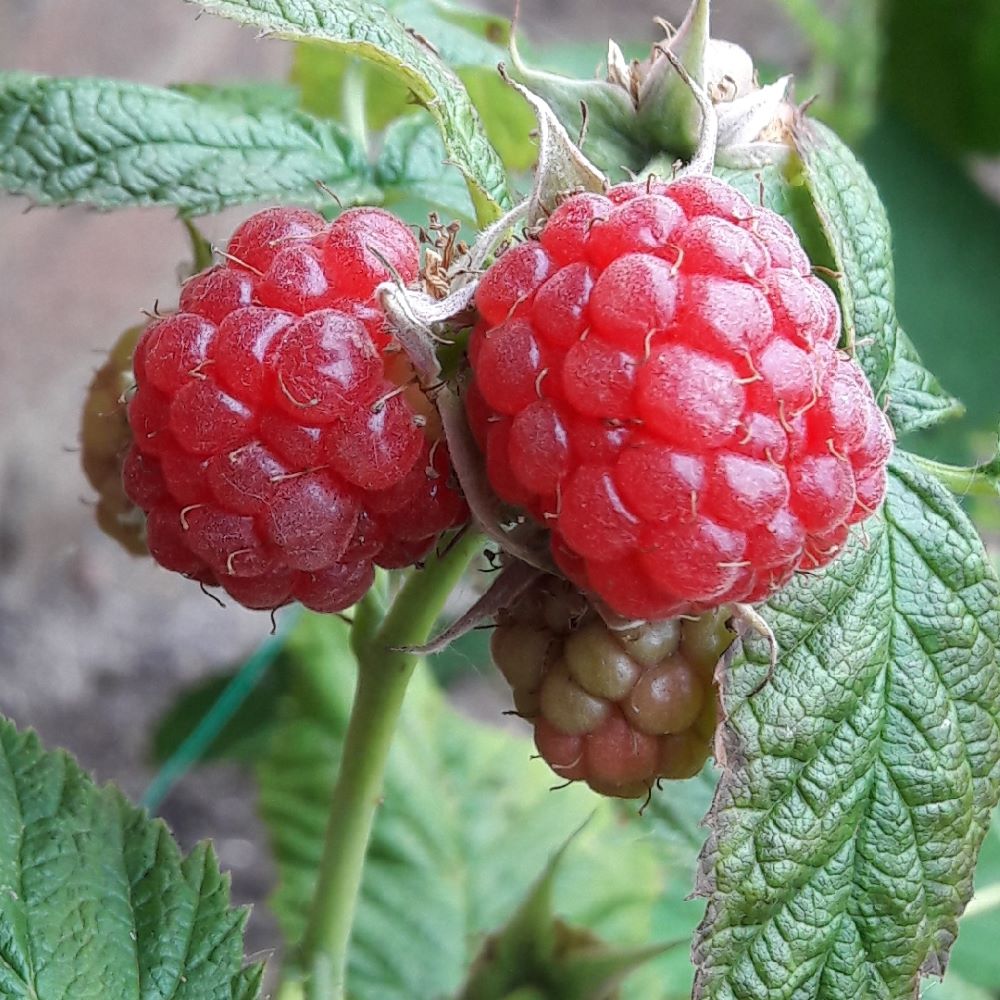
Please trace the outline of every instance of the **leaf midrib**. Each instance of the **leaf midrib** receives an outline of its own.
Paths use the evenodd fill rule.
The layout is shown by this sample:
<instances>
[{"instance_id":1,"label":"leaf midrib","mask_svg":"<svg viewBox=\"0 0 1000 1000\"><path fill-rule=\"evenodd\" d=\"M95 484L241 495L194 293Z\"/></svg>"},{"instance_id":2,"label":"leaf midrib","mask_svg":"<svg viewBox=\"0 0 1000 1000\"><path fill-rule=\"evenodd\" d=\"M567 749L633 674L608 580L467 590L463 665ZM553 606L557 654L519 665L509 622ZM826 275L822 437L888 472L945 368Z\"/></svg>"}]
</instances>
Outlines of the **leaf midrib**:
<instances>
[{"instance_id":1,"label":"leaf midrib","mask_svg":"<svg viewBox=\"0 0 1000 1000\"><path fill-rule=\"evenodd\" d=\"M292 127L298 129L306 142L299 146L281 143L251 144L238 142L226 143L190 138L154 138L124 137L118 142L112 139L106 152L90 151L88 142L88 156L66 166L76 166L133 149L148 147L175 146L215 152L270 152L302 155L310 151L333 161L327 154L327 147L305 126L312 121L296 121L294 117L274 117L274 121L284 129ZM23 105L24 114L15 134L19 137L25 130L25 120L33 122L39 133L53 129L52 123L44 121L39 104L27 100ZM243 113L238 117L220 122L220 128L227 126L233 127L245 123L265 128L268 123L262 118ZM61 123L59 127L67 130L80 139L81 144L86 142L81 131L73 125ZM101 114L100 121L106 127L120 131L112 120ZM207 107L203 102L191 101L189 107L203 109ZM25 143L12 142L10 146L26 150ZM178 126L187 128L187 123L178 122Z\"/></svg>"},{"instance_id":2,"label":"leaf midrib","mask_svg":"<svg viewBox=\"0 0 1000 1000\"><path fill-rule=\"evenodd\" d=\"M806 646L812 635L858 592L865 580L876 551L872 545L864 568L854 582L845 588L835 603L826 609L827 613L822 620L812 622L793 644L782 651L783 657L789 657L803 649L814 659L816 655ZM797 785L802 773L819 755L828 744L832 736L814 746L814 753L801 761L795 777L765 811L759 815L753 827L737 839L732 839L733 852L754 838L762 825L786 800L788 796ZM757 922L755 932L741 944L742 954L749 954L752 947L788 900L784 899L775 902L768 908L766 916ZM824 853L824 864L846 843L852 843L852 868L856 871L857 858L856 841L858 830L856 825L843 840ZM864 794L866 806L861 815L868 816L874 782L874 765L866 776L867 787ZM861 699L861 694L853 696L849 709L838 719L832 733L855 713ZM880 760L887 713L883 704L878 740L879 747L872 761ZM790 896L797 894L807 885L816 873L808 870L802 879L795 884ZM853 923L861 940L864 936L848 911L846 903L838 913L838 920L848 919ZM888 654L885 663L872 673L872 682L887 674L889 668ZM749 699L747 704L759 727L763 723ZM892 639L892 620L884 643L887 654ZM827 946L822 957L824 969L832 948ZM884 981L870 961L866 964L873 969L880 980ZM851 878L852 891L857 885L857 878ZM790 617L802 622L802 618L789 613ZM727 965L727 978L734 963ZM887 523L884 534L889 535ZM889 544L880 539L879 544Z\"/></svg>"},{"instance_id":3,"label":"leaf midrib","mask_svg":"<svg viewBox=\"0 0 1000 1000\"><path fill-rule=\"evenodd\" d=\"M791 791L796 787L803 771L816 760L819 754L829 741L816 744L812 755L801 761L795 776L775 799L768 808L759 814L753 827L730 842L733 853L754 838L762 825L786 800ZM857 581L846 587L836 602L827 609L828 613L823 620L812 623L794 643L783 651L783 656L788 656L804 647L810 657L815 658L815 654L806 646L808 639L846 602L858 591L866 577L870 563L876 553L873 547L866 561L865 568L859 575ZM785 900L778 900L768 907L766 916L757 922L755 932L741 944L743 953L748 954L751 948L774 918L775 914L785 905ZM847 712L837 720L833 732L856 712L861 696L855 695ZM843 844L856 839L857 831L856 827L847 837L825 855L824 865ZM809 870L795 886L796 893L802 890L816 873ZM874 783L874 767L867 778L868 787L864 796L870 801L871 789ZM745 703L753 714L758 727L761 721L751 700L747 699ZM838 914L841 918L852 919L845 908ZM732 962L727 965L726 977L734 966ZM827 948L824 958L824 964L830 952ZM759 667L765 661L755 661ZM882 726L885 721L885 712L883 711ZM873 678L879 674L877 670Z\"/></svg>"},{"instance_id":4,"label":"leaf midrib","mask_svg":"<svg viewBox=\"0 0 1000 1000\"><path fill-rule=\"evenodd\" d=\"M949 716L963 748L963 763L971 787L975 783L968 742L959 720L953 717L955 699L943 677L936 657L927 648L909 616L896 600L897 588L893 585L898 567L895 532L909 543L914 554L947 591L959 600L980 634L979 618L971 609L965 593L973 583L956 589L928 559L913 537L891 513L891 504L884 508L885 534L878 544L884 547L888 570L886 588L890 601L885 642L886 661L871 675L874 683L880 675L888 686L896 668L889 654L898 637L899 623L904 623L933 672L939 689L945 693L949 706ZM928 925L928 910L932 909L925 890L932 881L927 874L921 842L913 822L913 809L899 786L889 761L884 757L885 735L889 703L887 698L883 703L874 759L883 767L907 815L915 854L920 866L919 882L921 906L920 924L928 943L928 954L934 947L934 935ZM829 742L829 738L816 746L816 753L802 762L795 777L766 811L760 814L752 829L733 844L736 848L752 839L765 821L787 798L791 790L795 788L802 773ZM787 900L783 899L769 907L766 916L757 923L754 933L741 944L741 952L746 955ZM851 891L837 917L851 921L861 942L867 944L865 929L855 921L848 908L847 901L860 887L860 880L855 876L850 879ZM866 577L863 571L854 584L846 588L835 605L828 609L827 620L858 590ZM823 621L813 622L784 654L789 655L802 649ZM891 994L888 983L865 947L865 968ZM843 841L835 845L831 854L848 842L852 845L852 871L856 873L857 860L856 843L858 830L856 826ZM862 816L869 816L875 773L874 765L866 776L865 805ZM788 895L793 898L811 879L810 872ZM859 698L854 698L850 709L836 724L846 721L857 708ZM826 947L818 983L820 982L833 947ZM969 824L978 830L983 828L972 811ZM750 703L750 708L759 726L762 721ZM734 966L731 962L727 967L726 977ZM910 485L902 481L903 487L912 492Z\"/></svg>"}]
</instances>

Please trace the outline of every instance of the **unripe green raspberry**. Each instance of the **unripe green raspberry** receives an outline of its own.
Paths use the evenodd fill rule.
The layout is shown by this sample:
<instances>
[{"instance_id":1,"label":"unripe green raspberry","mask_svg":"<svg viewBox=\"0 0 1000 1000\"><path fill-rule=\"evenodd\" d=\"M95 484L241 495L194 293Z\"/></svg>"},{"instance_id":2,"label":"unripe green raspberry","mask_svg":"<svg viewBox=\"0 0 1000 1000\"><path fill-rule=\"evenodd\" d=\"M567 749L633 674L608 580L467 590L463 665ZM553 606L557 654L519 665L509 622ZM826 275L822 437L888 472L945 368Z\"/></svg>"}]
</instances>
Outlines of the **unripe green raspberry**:
<instances>
[{"instance_id":1,"label":"unripe green raspberry","mask_svg":"<svg viewBox=\"0 0 1000 1000\"><path fill-rule=\"evenodd\" d=\"M661 779L687 778L699 772L710 752L717 718L713 680L715 664L735 636L726 624L730 613L724 608L699 618L647 623L619 631L610 628L571 583L546 576L500 616L490 645L495 661L511 687L516 710L534 726L537 749L559 777L568 781L583 780L598 793L620 797L642 797Z\"/></svg>"},{"instance_id":2,"label":"unripe green raspberry","mask_svg":"<svg viewBox=\"0 0 1000 1000\"><path fill-rule=\"evenodd\" d=\"M733 634L720 626L716 616L709 614L693 619L683 620L681 631L680 652L687 660L700 669L713 672L722 655L729 647L733 640Z\"/></svg>"},{"instance_id":3,"label":"unripe green raspberry","mask_svg":"<svg viewBox=\"0 0 1000 1000\"><path fill-rule=\"evenodd\" d=\"M706 686L695 668L681 654L675 654L643 672L625 700L626 717L636 729L655 735L677 734L689 729L696 722L706 695Z\"/></svg>"},{"instance_id":4,"label":"unripe green raspberry","mask_svg":"<svg viewBox=\"0 0 1000 1000\"><path fill-rule=\"evenodd\" d=\"M564 655L570 675L585 690L595 696L616 701L626 697L635 685L642 670L642 665L632 657L601 621L595 619L568 635L565 640Z\"/></svg>"},{"instance_id":5,"label":"unripe green raspberry","mask_svg":"<svg viewBox=\"0 0 1000 1000\"><path fill-rule=\"evenodd\" d=\"M492 634L490 643L493 660L513 689L539 690L549 659L549 652L555 641L551 633L526 624L513 623L498 625Z\"/></svg>"},{"instance_id":6,"label":"unripe green raspberry","mask_svg":"<svg viewBox=\"0 0 1000 1000\"><path fill-rule=\"evenodd\" d=\"M559 661L549 671L541 687L540 708L543 715L561 731L570 735L581 735L593 732L607 719L611 709L610 703L604 699L592 696L573 680L564 661Z\"/></svg>"},{"instance_id":7,"label":"unripe green raspberry","mask_svg":"<svg viewBox=\"0 0 1000 1000\"><path fill-rule=\"evenodd\" d=\"M644 666L653 666L665 657L677 652L681 637L681 623L679 619L670 619L662 622L650 622L638 627L618 634L618 640L632 659Z\"/></svg>"}]
</instances>

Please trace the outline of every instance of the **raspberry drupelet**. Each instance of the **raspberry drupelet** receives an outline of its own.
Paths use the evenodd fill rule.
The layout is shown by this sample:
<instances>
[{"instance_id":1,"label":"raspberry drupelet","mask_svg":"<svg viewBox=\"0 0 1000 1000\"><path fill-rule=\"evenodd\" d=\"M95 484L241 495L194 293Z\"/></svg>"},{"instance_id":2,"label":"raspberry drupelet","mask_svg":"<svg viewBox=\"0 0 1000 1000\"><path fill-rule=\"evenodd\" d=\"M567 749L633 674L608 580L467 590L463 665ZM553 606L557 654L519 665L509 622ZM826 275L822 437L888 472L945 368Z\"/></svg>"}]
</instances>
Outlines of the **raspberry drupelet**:
<instances>
[{"instance_id":1,"label":"raspberry drupelet","mask_svg":"<svg viewBox=\"0 0 1000 1000\"><path fill-rule=\"evenodd\" d=\"M408 283L419 277L419 247L406 225L382 209L347 210L331 224L307 210L275 208L251 216L232 236L224 262L190 279L182 289L179 311L151 323L134 351L136 389L127 408L134 441L122 468L129 497L146 512L148 549L160 564L209 585L219 584L236 600L250 608L273 609L295 599L317 611L334 613L356 602L371 585L374 565L396 568L412 564L431 550L439 533L465 521L468 509L451 483L451 469L435 406L423 391L388 328L374 294L378 285L396 275Z\"/></svg>"},{"instance_id":2,"label":"raspberry drupelet","mask_svg":"<svg viewBox=\"0 0 1000 1000\"><path fill-rule=\"evenodd\" d=\"M550 528L553 557L568 577L626 617L659 620L732 602L762 602L796 572L823 567L841 551L851 525L873 514L883 500L893 433L857 363L837 349L841 320L833 292L812 273L810 262L789 224L716 178L690 176L675 181L623 184L602 195L579 193L564 200L535 235L505 251L483 276L475 296L480 318L470 338L469 356L474 378L465 392L469 423L484 453L491 485L500 498Z\"/></svg>"},{"instance_id":3,"label":"raspberry drupelet","mask_svg":"<svg viewBox=\"0 0 1000 1000\"><path fill-rule=\"evenodd\" d=\"M710 754L716 719L714 668L736 635L728 628L725 608L693 619L652 622L619 631L608 628L579 591L566 581L550 576L543 578L510 609L500 615L490 641L493 660L510 685L517 712L533 725L537 749L559 778L583 781L600 794L629 798L645 796L657 780L690 778L699 772Z\"/></svg>"}]
</instances>

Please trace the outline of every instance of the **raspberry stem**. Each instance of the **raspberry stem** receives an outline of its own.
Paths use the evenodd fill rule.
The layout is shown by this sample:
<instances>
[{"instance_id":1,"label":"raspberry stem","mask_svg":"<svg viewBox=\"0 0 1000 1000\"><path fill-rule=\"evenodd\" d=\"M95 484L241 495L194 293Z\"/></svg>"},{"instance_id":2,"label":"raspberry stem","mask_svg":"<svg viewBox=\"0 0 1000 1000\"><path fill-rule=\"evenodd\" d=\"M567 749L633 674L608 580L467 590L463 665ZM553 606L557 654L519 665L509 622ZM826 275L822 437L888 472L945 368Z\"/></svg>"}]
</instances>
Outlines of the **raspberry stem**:
<instances>
[{"instance_id":1,"label":"raspberry stem","mask_svg":"<svg viewBox=\"0 0 1000 1000\"><path fill-rule=\"evenodd\" d=\"M345 71L342 94L342 113L346 128L362 150L369 151L369 140L366 117L366 91L365 68L360 59L352 59L348 64Z\"/></svg>"},{"instance_id":2,"label":"raspberry stem","mask_svg":"<svg viewBox=\"0 0 1000 1000\"><path fill-rule=\"evenodd\" d=\"M429 557L424 570L411 574L379 625L375 603L362 602L357 609L352 643L358 660L358 683L344 745L340 769L333 792L318 882L296 966L303 976L306 1000L341 1000L345 997L348 947L362 879L364 860L377 806L381 799L385 768L408 682L420 658L397 650L425 642L447 598L482 545L482 537L471 531L455 541L445 555Z\"/></svg>"},{"instance_id":3,"label":"raspberry stem","mask_svg":"<svg viewBox=\"0 0 1000 1000\"><path fill-rule=\"evenodd\" d=\"M351 648L358 662L362 662L365 650L385 617L387 600L386 587L386 577L384 571L379 571L376 575L375 583L353 610L353 623L351 629Z\"/></svg>"}]
</instances>

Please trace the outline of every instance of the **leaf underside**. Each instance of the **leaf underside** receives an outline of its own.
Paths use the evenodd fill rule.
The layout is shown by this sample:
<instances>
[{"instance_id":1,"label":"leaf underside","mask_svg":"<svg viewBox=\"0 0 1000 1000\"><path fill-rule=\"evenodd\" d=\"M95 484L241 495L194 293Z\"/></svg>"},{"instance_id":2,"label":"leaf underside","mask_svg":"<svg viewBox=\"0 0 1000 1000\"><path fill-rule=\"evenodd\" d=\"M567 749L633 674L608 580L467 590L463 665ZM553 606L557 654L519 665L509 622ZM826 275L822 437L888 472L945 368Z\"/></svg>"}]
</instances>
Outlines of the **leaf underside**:
<instances>
[{"instance_id":1,"label":"leaf underside","mask_svg":"<svg viewBox=\"0 0 1000 1000\"><path fill-rule=\"evenodd\" d=\"M187 214L202 214L249 202L267 200L316 205L329 204L330 199L317 182L335 190L342 203L353 204L379 195L367 178L368 167L364 155L334 122L320 122L306 114L264 102L240 105L236 96L222 99L104 79L62 79L3 72L0 76L0 187L51 206L78 202L104 209L131 206L172 205Z\"/></svg>"},{"instance_id":2,"label":"leaf underside","mask_svg":"<svg viewBox=\"0 0 1000 1000\"><path fill-rule=\"evenodd\" d=\"M374 179L384 193L387 203L398 206L403 202L411 200L434 206L443 212L446 222L456 218L471 223L475 217L475 211L466 186L457 172L444 169L441 165L447 156L439 132L425 114L407 115L395 121L385 131L380 154L374 168Z\"/></svg>"},{"instance_id":3,"label":"leaf underside","mask_svg":"<svg viewBox=\"0 0 1000 1000\"><path fill-rule=\"evenodd\" d=\"M820 574L801 577L764 609L783 652L777 673L758 694L751 694L767 672L768 650L751 642L726 679L723 774L708 821L711 835L702 853L699 890L709 903L694 946L698 998L787 998L901 1000L918 996L920 974L942 975L963 908L970 897L975 860L1000 792L1000 600L997 580L974 530L951 496L900 457L893 464L886 508L857 531L846 553Z\"/></svg>"},{"instance_id":4,"label":"leaf underside","mask_svg":"<svg viewBox=\"0 0 1000 1000\"><path fill-rule=\"evenodd\" d=\"M498 218L508 199L504 167L485 134L478 114L458 77L437 55L429 43L378 5L349 0L199 0L204 10L259 28L262 32L296 40L312 39L337 46L388 68L408 86L418 101L429 111L440 127L450 162L457 166L467 182L481 225Z\"/></svg>"},{"instance_id":5,"label":"leaf underside","mask_svg":"<svg viewBox=\"0 0 1000 1000\"><path fill-rule=\"evenodd\" d=\"M228 877L221 875L211 847L200 845L184 858L163 824L134 808L112 787L98 788L65 753L43 751L34 733L18 733L10 723L0 719L0 998L33 1000L252 1000L259 995L261 967L241 968L246 911L230 909Z\"/></svg>"}]
</instances>

